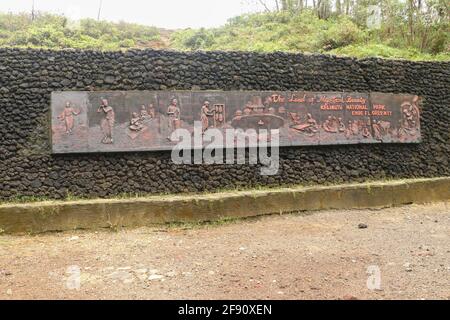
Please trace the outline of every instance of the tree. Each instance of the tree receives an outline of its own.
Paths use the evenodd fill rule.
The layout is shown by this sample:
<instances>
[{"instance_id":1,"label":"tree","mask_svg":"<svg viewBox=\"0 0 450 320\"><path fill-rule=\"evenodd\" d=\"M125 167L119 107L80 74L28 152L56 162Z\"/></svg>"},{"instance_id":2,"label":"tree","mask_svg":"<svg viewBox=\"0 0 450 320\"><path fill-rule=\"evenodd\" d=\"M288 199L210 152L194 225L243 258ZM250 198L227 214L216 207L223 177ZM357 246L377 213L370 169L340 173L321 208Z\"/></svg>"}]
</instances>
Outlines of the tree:
<instances>
[{"instance_id":1,"label":"tree","mask_svg":"<svg viewBox=\"0 0 450 320\"><path fill-rule=\"evenodd\" d=\"M318 17L321 19L327 19L331 14L331 1L329 0L319 0L317 4L318 5L317 10Z\"/></svg>"},{"instance_id":2,"label":"tree","mask_svg":"<svg viewBox=\"0 0 450 320\"><path fill-rule=\"evenodd\" d=\"M414 23L413 19L414 15L414 0L408 0L408 11L407 9L409 32L409 43L411 44L414 40Z\"/></svg>"},{"instance_id":3,"label":"tree","mask_svg":"<svg viewBox=\"0 0 450 320\"><path fill-rule=\"evenodd\" d=\"M33 22L35 18L35 1L33 0L32 3L32 5L31 18Z\"/></svg>"},{"instance_id":4,"label":"tree","mask_svg":"<svg viewBox=\"0 0 450 320\"><path fill-rule=\"evenodd\" d=\"M336 1L335 6L336 12L339 16L342 13L341 0L336 0L335 3Z\"/></svg>"}]
</instances>

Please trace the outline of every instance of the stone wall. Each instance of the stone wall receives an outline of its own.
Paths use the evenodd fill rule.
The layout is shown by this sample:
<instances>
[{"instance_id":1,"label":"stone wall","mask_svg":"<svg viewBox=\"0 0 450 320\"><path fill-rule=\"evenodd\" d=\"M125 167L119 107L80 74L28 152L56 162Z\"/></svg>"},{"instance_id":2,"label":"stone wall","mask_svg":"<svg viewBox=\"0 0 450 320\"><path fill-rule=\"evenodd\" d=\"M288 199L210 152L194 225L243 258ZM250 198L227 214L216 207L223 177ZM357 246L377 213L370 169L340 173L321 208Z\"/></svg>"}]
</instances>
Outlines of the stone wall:
<instances>
[{"instance_id":1,"label":"stone wall","mask_svg":"<svg viewBox=\"0 0 450 320\"><path fill-rule=\"evenodd\" d=\"M227 188L300 184L325 184L391 178L450 176L450 62L416 62L369 59L361 60L328 56L279 53L265 54L232 52L184 53L165 51L96 52L92 51L57 51L22 49L0 49L0 199L6 200L21 197L63 198L68 196L103 197L132 193L137 194L176 192L209 191ZM60 90L167 90L171 89L276 90L342 91L409 93L423 97L421 126L423 143L417 144L383 144L280 148L280 174L273 176L261 176L259 165L173 165L170 160L170 151L156 152L54 155L50 153L49 111L51 91Z\"/></svg>"}]
</instances>

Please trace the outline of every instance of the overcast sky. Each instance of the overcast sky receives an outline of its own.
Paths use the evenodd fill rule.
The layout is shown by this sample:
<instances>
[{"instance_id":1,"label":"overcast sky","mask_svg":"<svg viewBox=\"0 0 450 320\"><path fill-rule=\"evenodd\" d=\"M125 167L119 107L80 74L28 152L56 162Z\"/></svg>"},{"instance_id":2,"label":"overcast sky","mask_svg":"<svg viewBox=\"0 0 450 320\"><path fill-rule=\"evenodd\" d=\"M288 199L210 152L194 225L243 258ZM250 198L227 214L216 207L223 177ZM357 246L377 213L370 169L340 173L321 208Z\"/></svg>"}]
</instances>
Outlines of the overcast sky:
<instances>
[{"instance_id":1,"label":"overcast sky","mask_svg":"<svg viewBox=\"0 0 450 320\"><path fill-rule=\"evenodd\" d=\"M228 18L252 11L262 11L263 8L254 0L102 0L101 19L113 21L124 21L156 26L169 29L191 27L195 28L202 27L210 27L223 25ZM35 4L35 10L51 12L65 15L71 18L76 19L88 17L93 18L97 18L98 11L101 0L34 0ZM31 12L33 0L0 0L0 12Z\"/></svg>"}]
</instances>

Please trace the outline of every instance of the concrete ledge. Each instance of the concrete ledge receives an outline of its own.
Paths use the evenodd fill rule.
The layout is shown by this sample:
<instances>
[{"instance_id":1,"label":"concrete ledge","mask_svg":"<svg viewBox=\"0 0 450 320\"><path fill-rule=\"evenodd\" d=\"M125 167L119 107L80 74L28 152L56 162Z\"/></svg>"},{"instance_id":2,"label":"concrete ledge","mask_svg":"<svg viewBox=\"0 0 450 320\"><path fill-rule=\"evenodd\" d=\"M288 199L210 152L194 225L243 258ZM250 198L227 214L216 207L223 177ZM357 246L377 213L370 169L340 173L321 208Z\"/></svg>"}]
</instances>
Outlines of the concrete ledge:
<instances>
[{"instance_id":1,"label":"concrete ledge","mask_svg":"<svg viewBox=\"0 0 450 320\"><path fill-rule=\"evenodd\" d=\"M0 205L0 233L36 233L80 229L89 229L115 227L133 227L172 222L211 221L226 217L244 217L271 214L278 214L299 211L334 209L371 208L450 200L450 176L440 178L418 179L326 186L286 188L188 195L156 196L125 199L105 199L74 201L50 201L20 204L8 204Z\"/></svg>"}]
</instances>

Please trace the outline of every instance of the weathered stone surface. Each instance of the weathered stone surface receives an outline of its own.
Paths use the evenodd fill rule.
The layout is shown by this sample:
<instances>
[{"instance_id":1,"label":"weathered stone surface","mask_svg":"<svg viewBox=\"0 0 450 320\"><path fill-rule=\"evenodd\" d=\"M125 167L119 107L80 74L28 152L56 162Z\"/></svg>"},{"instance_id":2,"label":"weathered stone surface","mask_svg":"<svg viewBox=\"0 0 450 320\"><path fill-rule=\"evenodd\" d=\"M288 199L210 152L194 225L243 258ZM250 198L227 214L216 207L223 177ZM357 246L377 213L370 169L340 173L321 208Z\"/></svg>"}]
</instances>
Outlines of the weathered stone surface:
<instances>
[{"instance_id":1,"label":"weathered stone surface","mask_svg":"<svg viewBox=\"0 0 450 320\"><path fill-rule=\"evenodd\" d=\"M150 50L122 52L58 51L2 48L0 52L0 185L0 199L6 200L21 196L35 196L61 199L68 195L88 197L108 197L122 194L206 191L228 188L242 187L337 183L389 178L407 178L450 176L450 62L420 62L343 58L331 56L278 53L198 52L194 53L155 51ZM260 176L260 165L176 165L171 162L169 152L51 155L49 140L50 136L48 118L51 92L61 90L189 90L193 88L203 90L341 91L399 93L417 94L423 98L421 125L422 142L418 144L313 146L309 147L285 147L280 150L280 170L277 176Z\"/></svg>"}]
</instances>

